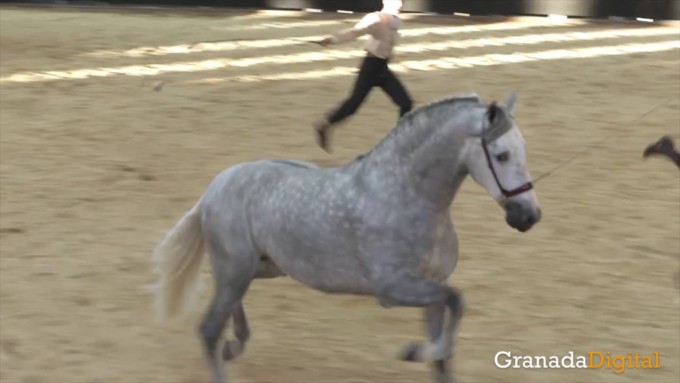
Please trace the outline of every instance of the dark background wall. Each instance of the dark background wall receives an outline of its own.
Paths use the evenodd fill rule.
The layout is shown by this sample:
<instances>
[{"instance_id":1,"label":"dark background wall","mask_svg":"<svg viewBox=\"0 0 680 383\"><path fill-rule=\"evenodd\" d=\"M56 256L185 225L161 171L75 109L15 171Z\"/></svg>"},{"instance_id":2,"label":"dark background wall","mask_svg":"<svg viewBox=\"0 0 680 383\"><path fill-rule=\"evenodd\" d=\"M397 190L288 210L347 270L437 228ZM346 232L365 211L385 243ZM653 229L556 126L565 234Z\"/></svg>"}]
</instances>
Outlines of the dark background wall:
<instances>
[{"instance_id":1,"label":"dark background wall","mask_svg":"<svg viewBox=\"0 0 680 383\"><path fill-rule=\"evenodd\" d=\"M651 18L657 20L680 19L680 0L404 0L404 12L422 12L442 14L463 13L474 15L539 15L556 14L596 19L614 16L629 18ZM1 3L79 4L173 6L196 6L262 9L292 9L315 8L327 11L348 10L359 12L367 12L381 8L381 0L106 0L100 1L84 0L61 1L57 0L0 0Z\"/></svg>"}]
</instances>

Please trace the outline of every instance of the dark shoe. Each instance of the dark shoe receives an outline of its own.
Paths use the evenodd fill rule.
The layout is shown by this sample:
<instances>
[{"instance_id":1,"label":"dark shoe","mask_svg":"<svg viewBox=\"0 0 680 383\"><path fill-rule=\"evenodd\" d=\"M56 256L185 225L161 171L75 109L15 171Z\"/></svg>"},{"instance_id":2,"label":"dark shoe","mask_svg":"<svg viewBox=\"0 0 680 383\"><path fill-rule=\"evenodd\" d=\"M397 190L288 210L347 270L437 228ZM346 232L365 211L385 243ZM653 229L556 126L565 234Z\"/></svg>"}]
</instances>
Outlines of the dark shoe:
<instances>
[{"instance_id":1,"label":"dark shoe","mask_svg":"<svg viewBox=\"0 0 680 383\"><path fill-rule=\"evenodd\" d=\"M662 136L658 141L654 143L649 145L645 150L642 157L647 157L651 155L657 154L664 155L668 155L674 152L674 145L672 140L670 136Z\"/></svg>"},{"instance_id":2,"label":"dark shoe","mask_svg":"<svg viewBox=\"0 0 680 383\"><path fill-rule=\"evenodd\" d=\"M330 153L328 142L328 130L331 124L327 120L323 119L314 123L313 126L317 135L317 142L322 149L327 152Z\"/></svg>"}]
</instances>

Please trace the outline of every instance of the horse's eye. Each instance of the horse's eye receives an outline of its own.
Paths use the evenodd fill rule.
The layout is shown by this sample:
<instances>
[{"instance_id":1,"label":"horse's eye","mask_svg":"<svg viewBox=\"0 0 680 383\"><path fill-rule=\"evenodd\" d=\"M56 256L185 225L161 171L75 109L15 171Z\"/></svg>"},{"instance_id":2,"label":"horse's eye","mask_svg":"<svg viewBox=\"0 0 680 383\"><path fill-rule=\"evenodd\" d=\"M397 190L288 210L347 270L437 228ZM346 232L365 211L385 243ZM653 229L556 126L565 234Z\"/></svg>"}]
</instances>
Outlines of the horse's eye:
<instances>
[{"instance_id":1,"label":"horse's eye","mask_svg":"<svg viewBox=\"0 0 680 383\"><path fill-rule=\"evenodd\" d=\"M501 163L506 162L509 158L509 154L508 152L504 152L495 156L497 161Z\"/></svg>"}]
</instances>

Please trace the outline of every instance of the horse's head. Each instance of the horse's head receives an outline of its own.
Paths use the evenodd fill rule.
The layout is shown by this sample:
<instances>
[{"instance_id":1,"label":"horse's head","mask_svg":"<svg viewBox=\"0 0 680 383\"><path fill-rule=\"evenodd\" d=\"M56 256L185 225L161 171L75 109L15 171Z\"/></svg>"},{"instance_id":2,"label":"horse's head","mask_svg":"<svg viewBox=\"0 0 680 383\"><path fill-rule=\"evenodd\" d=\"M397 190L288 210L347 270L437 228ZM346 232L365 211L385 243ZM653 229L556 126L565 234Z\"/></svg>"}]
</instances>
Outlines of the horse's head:
<instances>
[{"instance_id":1,"label":"horse's head","mask_svg":"<svg viewBox=\"0 0 680 383\"><path fill-rule=\"evenodd\" d=\"M541 212L527 166L525 144L524 139L512 116L516 98L514 93L509 97L504 108L493 102L487 109L481 126L481 130L477 131L474 138L468 141L465 161L471 177L487 191L505 210L507 224L521 232L527 231L541 219Z\"/></svg>"}]
</instances>

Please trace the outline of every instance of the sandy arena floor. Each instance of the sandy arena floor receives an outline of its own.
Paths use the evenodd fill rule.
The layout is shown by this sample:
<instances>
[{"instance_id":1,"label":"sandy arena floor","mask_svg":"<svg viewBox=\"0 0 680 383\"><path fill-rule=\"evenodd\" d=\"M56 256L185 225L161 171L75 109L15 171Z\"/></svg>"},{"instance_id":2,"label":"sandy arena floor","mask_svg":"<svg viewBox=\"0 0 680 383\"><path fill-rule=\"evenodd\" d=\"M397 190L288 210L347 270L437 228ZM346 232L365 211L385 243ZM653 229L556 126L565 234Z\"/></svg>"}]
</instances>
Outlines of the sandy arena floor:
<instances>
[{"instance_id":1,"label":"sandy arena floor","mask_svg":"<svg viewBox=\"0 0 680 383\"><path fill-rule=\"evenodd\" d=\"M149 259L154 244L194 202L217 172L238 162L267 157L292 157L330 166L348 161L375 145L394 125L397 110L380 91L374 91L354 119L336 131L333 156L316 147L309 123L347 95L359 43L339 47L335 58L310 43L287 44L269 40L322 35L349 26L356 16L219 14L214 16L4 9L0 12L1 311L0 380L4 383L207 383L208 373L195 330L201 311L183 323L155 325L144 286L152 281ZM475 91L486 99L504 99L512 88L520 92L517 118L528 141L531 170L536 177L592 144L594 148L537 185L545 219L534 230L522 236L505 225L502 212L474 181L467 181L453 208L461 243L462 260L451 282L465 291L468 309L460 335L456 369L463 382L544 383L573 382L677 382L680 375L680 296L677 279L680 257L680 179L673 163L659 159L641 160L644 147L664 134L680 134L678 26L516 20L478 23L450 19L406 20L404 42L395 67L419 104L458 92ZM429 382L428 366L399 362L394 357L406 341L424 337L419 310L380 308L373 299L342 296L330 297L285 279L256 282L245 300L253 333L246 355L228 366L232 383L373 382ZM594 350L616 354L660 352L660 370L564 370L498 369L493 355L503 349L518 355L563 355ZM443 57L474 58L454 68L442 68L434 61ZM638 51L613 56L610 46L636 43ZM514 54L530 61L512 64L486 54ZM62 72L102 67L119 68L105 72ZM667 103L637 123L629 123L663 102ZM535 35L530 45L510 36ZM153 92L155 82L163 80L164 88ZM210 290L203 292L201 310L209 297ZM274 47L255 47L267 39ZM137 47L175 47L128 51ZM151 74L149 64L164 64ZM479 28L454 29L468 24Z\"/></svg>"}]
</instances>

